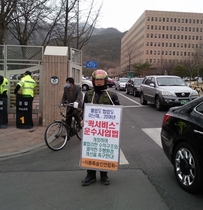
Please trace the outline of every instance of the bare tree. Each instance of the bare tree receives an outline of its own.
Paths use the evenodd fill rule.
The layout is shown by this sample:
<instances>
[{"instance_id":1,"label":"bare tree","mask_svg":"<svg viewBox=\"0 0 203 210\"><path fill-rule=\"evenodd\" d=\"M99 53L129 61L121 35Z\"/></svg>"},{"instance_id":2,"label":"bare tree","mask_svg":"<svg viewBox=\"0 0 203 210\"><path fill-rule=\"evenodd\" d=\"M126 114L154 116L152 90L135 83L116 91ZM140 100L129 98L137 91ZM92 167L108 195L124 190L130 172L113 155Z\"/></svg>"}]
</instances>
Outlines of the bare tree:
<instances>
[{"instance_id":1,"label":"bare tree","mask_svg":"<svg viewBox=\"0 0 203 210\"><path fill-rule=\"evenodd\" d=\"M13 12L16 8L17 0L1 0L0 5L0 45L4 44L5 42L5 37L7 30L8 24L12 21L11 16Z\"/></svg>"}]
</instances>

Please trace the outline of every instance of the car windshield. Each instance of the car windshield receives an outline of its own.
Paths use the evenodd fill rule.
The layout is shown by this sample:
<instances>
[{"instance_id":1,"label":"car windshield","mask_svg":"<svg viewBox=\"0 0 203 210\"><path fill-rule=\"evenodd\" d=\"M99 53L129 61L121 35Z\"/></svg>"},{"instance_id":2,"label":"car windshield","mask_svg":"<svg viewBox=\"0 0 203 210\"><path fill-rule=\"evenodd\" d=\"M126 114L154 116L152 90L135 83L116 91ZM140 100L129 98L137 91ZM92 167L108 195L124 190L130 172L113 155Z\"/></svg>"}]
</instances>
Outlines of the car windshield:
<instances>
[{"instance_id":1,"label":"car windshield","mask_svg":"<svg viewBox=\"0 0 203 210\"><path fill-rule=\"evenodd\" d=\"M180 78L176 77L160 77L162 78L157 78L157 84L160 86L187 86L185 82Z\"/></svg>"},{"instance_id":2,"label":"car windshield","mask_svg":"<svg viewBox=\"0 0 203 210\"><path fill-rule=\"evenodd\" d=\"M139 78L141 79L134 79L134 84L137 85L141 85L141 84L143 80L143 78Z\"/></svg>"},{"instance_id":3,"label":"car windshield","mask_svg":"<svg viewBox=\"0 0 203 210\"><path fill-rule=\"evenodd\" d=\"M129 78L120 78L119 81L122 82L128 82Z\"/></svg>"}]
</instances>

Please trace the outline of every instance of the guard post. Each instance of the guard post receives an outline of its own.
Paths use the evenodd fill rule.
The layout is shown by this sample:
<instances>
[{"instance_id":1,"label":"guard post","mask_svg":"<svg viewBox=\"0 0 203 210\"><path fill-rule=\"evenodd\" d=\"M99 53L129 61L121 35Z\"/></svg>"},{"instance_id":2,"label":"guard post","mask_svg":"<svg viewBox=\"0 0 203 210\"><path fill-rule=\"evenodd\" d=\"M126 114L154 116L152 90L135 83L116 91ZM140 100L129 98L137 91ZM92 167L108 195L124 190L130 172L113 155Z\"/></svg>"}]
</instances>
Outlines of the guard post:
<instances>
[{"instance_id":1,"label":"guard post","mask_svg":"<svg viewBox=\"0 0 203 210\"><path fill-rule=\"evenodd\" d=\"M7 127L8 119L7 104L7 97L3 96L0 95L0 128L5 128Z\"/></svg>"},{"instance_id":2,"label":"guard post","mask_svg":"<svg viewBox=\"0 0 203 210\"><path fill-rule=\"evenodd\" d=\"M16 127L22 129L29 129L33 127L32 112L32 104L33 98L31 97L24 97L20 95L16 95Z\"/></svg>"}]
</instances>

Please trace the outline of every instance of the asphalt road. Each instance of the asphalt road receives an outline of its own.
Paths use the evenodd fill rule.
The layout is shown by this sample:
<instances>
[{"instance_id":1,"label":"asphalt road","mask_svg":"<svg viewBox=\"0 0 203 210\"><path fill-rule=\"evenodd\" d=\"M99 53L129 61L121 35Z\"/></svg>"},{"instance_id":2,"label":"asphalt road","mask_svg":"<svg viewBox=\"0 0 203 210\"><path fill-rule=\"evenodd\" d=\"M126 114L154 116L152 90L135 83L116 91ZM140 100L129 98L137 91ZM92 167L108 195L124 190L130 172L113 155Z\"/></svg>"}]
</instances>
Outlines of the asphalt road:
<instances>
[{"instance_id":1,"label":"asphalt road","mask_svg":"<svg viewBox=\"0 0 203 210\"><path fill-rule=\"evenodd\" d=\"M100 210L136 210L155 209L159 210L172 209L183 210L202 209L203 194L193 195L189 194L181 189L176 182L172 166L164 154L160 145L160 133L161 124L165 111L158 112L152 105L143 106L139 104L139 99L130 95L126 95L124 91L116 91L123 106L123 113L121 131L120 147L122 152L122 163L118 172L109 172L109 177L112 183L108 186L102 185L99 181L99 176L97 177L98 181L90 186L84 187L81 186L81 180L86 176L86 171L79 167L80 153L80 141L75 138L71 139L63 150L56 152L51 151L45 146L23 155L8 159L0 159L0 184L1 188L0 195L0 199L1 209L5 210L22 209L38 209L91 210L99 209Z\"/></svg>"}]
</instances>

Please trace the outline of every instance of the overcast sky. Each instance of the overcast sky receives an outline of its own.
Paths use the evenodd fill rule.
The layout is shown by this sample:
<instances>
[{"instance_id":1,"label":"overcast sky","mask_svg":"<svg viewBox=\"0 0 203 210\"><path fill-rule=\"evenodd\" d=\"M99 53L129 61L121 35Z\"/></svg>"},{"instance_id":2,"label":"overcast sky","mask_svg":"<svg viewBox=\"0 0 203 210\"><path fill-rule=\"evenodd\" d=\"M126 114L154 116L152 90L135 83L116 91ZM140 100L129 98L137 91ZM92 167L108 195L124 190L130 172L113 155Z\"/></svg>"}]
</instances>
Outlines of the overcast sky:
<instances>
[{"instance_id":1,"label":"overcast sky","mask_svg":"<svg viewBox=\"0 0 203 210\"><path fill-rule=\"evenodd\" d=\"M154 10L167 11L188 12L203 13L203 0L96 0L99 6L99 2L103 2L103 4L100 16L96 26L98 28L102 28L100 27L106 28L111 27L116 28L120 31L123 32L130 29L132 26L145 10Z\"/></svg>"}]
</instances>

